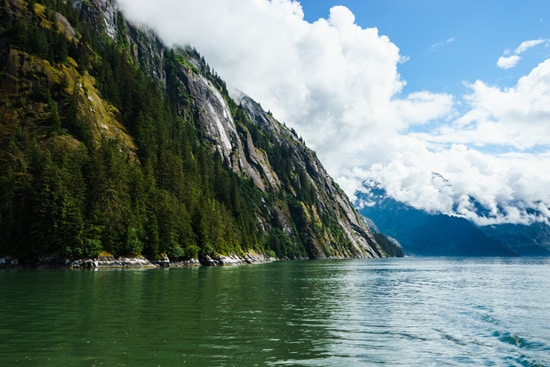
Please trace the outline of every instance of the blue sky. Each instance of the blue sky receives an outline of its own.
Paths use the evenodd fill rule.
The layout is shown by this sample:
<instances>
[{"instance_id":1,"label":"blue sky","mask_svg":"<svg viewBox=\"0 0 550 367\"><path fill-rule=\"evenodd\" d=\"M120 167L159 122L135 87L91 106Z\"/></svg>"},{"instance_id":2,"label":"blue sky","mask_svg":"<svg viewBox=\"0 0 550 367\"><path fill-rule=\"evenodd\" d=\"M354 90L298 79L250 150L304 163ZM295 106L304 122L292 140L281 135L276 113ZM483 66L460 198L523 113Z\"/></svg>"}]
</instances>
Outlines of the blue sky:
<instances>
[{"instance_id":1,"label":"blue sky","mask_svg":"<svg viewBox=\"0 0 550 367\"><path fill-rule=\"evenodd\" d=\"M426 89L434 92L465 93L463 81L474 82L477 78L493 84L512 86L522 76L544 59L550 57L550 47L540 47L530 50L524 54L521 62L511 70L503 70L496 67L496 62L505 50L513 50L526 40L539 39L550 39L550 2L543 0L384 0L301 0L305 19L311 22L328 16L330 8L335 5L345 5L354 13L357 24L366 27L377 27L381 35L386 35L399 47L401 54L411 59L398 68L407 83L404 93Z\"/></svg>"},{"instance_id":2,"label":"blue sky","mask_svg":"<svg viewBox=\"0 0 550 367\"><path fill-rule=\"evenodd\" d=\"M190 45L196 48L231 88L250 95L282 122L295 129L315 151L328 171L352 199L365 180L376 180L394 198L424 210L460 216L480 224L550 222L550 88L550 0L339 0L156 0L117 0L129 20L152 27L168 45ZM484 216L477 214L474 202L484 207ZM446 181L433 179L442 175Z\"/></svg>"}]
</instances>

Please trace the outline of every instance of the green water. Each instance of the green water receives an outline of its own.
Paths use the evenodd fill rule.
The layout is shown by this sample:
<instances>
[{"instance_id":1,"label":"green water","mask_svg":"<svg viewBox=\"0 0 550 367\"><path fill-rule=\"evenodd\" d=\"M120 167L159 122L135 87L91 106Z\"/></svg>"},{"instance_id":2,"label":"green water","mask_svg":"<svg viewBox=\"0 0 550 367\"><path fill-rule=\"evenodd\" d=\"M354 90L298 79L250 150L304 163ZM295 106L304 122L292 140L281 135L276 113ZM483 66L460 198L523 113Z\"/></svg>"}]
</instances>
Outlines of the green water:
<instances>
[{"instance_id":1,"label":"green water","mask_svg":"<svg viewBox=\"0 0 550 367\"><path fill-rule=\"evenodd\" d=\"M550 333L547 323L550 318L550 260L500 259L388 259L340 261L286 262L247 266L218 268L78 271L0 271L0 366L254 366L277 365L304 366L415 366L550 366Z\"/></svg>"},{"instance_id":2,"label":"green water","mask_svg":"<svg viewBox=\"0 0 550 367\"><path fill-rule=\"evenodd\" d=\"M286 321L308 318L314 323L326 316L318 296L323 289L314 278L315 273L294 263L273 264L227 268L203 268L172 270L160 269L137 271L24 271L0 273L2 295L0 339L3 351L0 359L9 362L2 365L41 366L174 366L190 363L195 366L228 365L252 365L265 361L266 357L277 360L285 355L309 353L314 342L324 337L322 329L313 327L305 330Z\"/></svg>"}]
</instances>

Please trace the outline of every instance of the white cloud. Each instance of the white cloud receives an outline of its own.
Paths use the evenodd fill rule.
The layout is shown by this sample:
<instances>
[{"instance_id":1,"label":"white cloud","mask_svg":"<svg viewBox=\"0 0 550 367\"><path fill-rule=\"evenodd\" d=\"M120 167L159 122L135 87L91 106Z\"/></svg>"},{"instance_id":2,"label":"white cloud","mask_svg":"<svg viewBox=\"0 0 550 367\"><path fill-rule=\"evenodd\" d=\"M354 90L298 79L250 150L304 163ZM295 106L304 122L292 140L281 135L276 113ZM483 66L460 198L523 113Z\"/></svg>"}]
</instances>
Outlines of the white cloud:
<instances>
[{"instance_id":1,"label":"white cloud","mask_svg":"<svg viewBox=\"0 0 550 367\"><path fill-rule=\"evenodd\" d=\"M514 55L510 56L500 56L497 62L497 66L502 69L510 69L515 67L521 59L518 55Z\"/></svg>"},{"instance_id":2,"label":"white cloud","mask_svg":"<svg viewBox=\"0 0 550 367\"><path fill-rule=\"evenodd\" d=\"M355 23L355 16L347 7L334 6L327 18L311 23L305 21L301 4L290 0L206 0L198 1L156 0L118 0L128 17L154 28L168 44L192 44L231 86L251 95L278 118L296 129L317 152L323 163L351 197L364 179L374 179L382 183L392 195L417 207L440 212L458 214L482 224L501 221L526 222L537 219L529 207L548 213L550 206L550 178L545 172L550 166L550 153L536 154L529 149L550 146L550 60L542 63L529 74L520 79L514 88L504 89L478 81L470 85L471 93L464 98L466 112L459 116L455 108L461 98L423 91L402 95L404 82L397 68L408 59L400 55L399 48L375 28L362 28ZM515 67L523 51L547 41L536 40L525 42L499 59L499 67ZM484 219L476 214L472 197L488 210ZM433 171L449 180L449 186L433 179ZM492 150L517 152L508 154L491 154ZM450 38L438 47L451 43L455 40Z\"/></svg>"},{"instance_id":3,"label":"white cloud","mask_svg":"<svg viewBox=\"0 0 550 367\"><path fill-rule=\"evenodd\" d=\"M548 221L548 217L529 210L535 209L548 213L550 200L547 190L549 180L544 167L550 167L550 155L521 154L497 155L485 154L461 144L453 144L447 149L435 152L428 149L422 150L415 149L413 145L400 144L402 159L395 159L387 164L376 164L363 173L365 178L375 177L382 185L388 189L388 193L400 201L407 202L418 208L454 215L460 215L481 225L503 222L528 223L535 221ZM440 181L434 179L433 172L440 173L449 182L443 185ZM474 205L474 198L477 203L485 208L486 212L481 215Z\"/></svg>"},{"instance_id":4,"label":"white cloud","mask_svg":"<svg viewBox=\"0 0 550 367\"><path fill-rule=\"evenodd\" d=\"M451 37L444 41L441 41L434 44L429 48L432 50L436 50L442 48L451 44L456 41L454 37Z\"/></svg>"},{"instance_id":5,"label":"white cloud","mask_svg":"<svg viewBox=\"0 0 550 367\"><path fill-rule=\"evenodd\" d=\"M537 46L546 42L546 41L542 39L538 39L536 40L530 40L522 42L514 52L517 55L519 55L531 48Z\"/></svg>"},{"instance_id":6,"label":"white cloud","mask_svg":"<svg viewBox=\"0 0 550 367\"><path fill-rule=\"evenodd\" d=\"M508 51L510 50L505 51L505 55L501 56L497 61L497 66L502 69L509 69L514 68L518 64L521 59L520 55L527 51L529 49L537 46L544 43L546 43L549 41L542 39L535 40L530 40L522 42L513 52Z\"/></svg>"},{"instance_id":7,"label":"white cloud","mask_svg":"<svg viewBox=\"0 0 550 367\"><path fill-rule=\"evenodd\" d=\"M457 143L483 145L494 145L507 146L515 149L522 150L533 148L537 146L550 146L550 58L537 66L527 75L521 78L515 87L504 89L488 85L481 81L477 81L470 86L472 93L464 97L469 106L469 111L457 119L452 124L444 126L430 135L423 138L440 143Z\"/></svg>"},{"instance_id":8,"label":"white cloud","mask_svg":"<svg viewBox=\"0 0 550 367\"><path fill-rule=\"evenodd\" d=\"M401 152L386 163L373 165L370 170L364 171L363 178L377 177L396 199L408 202L419 208L460 215L482 225L502 222L529 223L533 221L548 221L550 205L550 178L547 173L550 163L550 59L541 63L528 74L520 79L514 88L502 89L478 81L471 85L471 94L465 97L469 111L451 122L426 133L410 134L393 147ZM450 186L443 187L432 181L431 174L434 170L449 180ZM473 203L474 199L487 210L481 217ZM491 153L491 151L508 151L512 153Z\"/></svg>"},{"instance_id":9,"label":"white cloud","mask_svg":"<svg viewBox=\"0 0 550 367\"><path fill-rule=\"evenodd\" d=\"M437 94L425 91L420 92L415 92L403 99L395 99L393 105L399 113L400 119L408 125L424 124L441 117L450 114L453 103L453 96L446 94Z\"/></svg>"}]
</instances>

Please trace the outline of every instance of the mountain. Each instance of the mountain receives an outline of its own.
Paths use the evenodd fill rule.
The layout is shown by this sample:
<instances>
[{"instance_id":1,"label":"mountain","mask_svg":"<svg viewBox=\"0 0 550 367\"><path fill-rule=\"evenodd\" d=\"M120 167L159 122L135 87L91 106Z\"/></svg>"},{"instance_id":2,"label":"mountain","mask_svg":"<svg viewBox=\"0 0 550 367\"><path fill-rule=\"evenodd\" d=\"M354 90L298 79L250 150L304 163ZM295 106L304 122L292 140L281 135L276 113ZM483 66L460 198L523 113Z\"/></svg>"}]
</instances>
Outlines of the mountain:
<instances>
[{"instance_id":1,"label":"mountain","mask_svg":"<svg viewBox=\"0 0 550 367\"><path fill-rule=\"evenodd\" d=\"M150 258L191 259L233 254L263 253L282 258L381 257L388 253L376 240L363 219L302 139L244 94L234 99L230 97L224 82L193 48L168 48L149 30L138 27L126 21L113 0L61 1L3 0L0 5L0 256L13 256L33 263L43 254L70 258L93 257L105 252L116 256L142 254Z\"/></svg>"},{"instance_id":2,"label":"mountain","mask_svg":"<svg viewBox=\"0 0 550 367\"><path fill-rule=\"evenodd\" d=\"M366 182L363 190L357 194L358 201L363 203L360 210L361 214L370 218L375 222L380 231L398 240L402 247L405 254L420 256L513 256L517 254L503 242L487 235L479 228L465 219L436 213L428 213L396 200L387 194L386 190L378 184L373 182Z\"/></svg>"},{"instance_id":3,"label":"mountain","mask_svg":"<svg viewBox=\"0 0 550 367\"><path fill-rule=\"evenodd\" d=\"M534 223L529 225L519 224L498 224L483 226L479 226L463 218L436 213L429 213L393 199L380 184L368 180L357 195L361 213L374 221L379 229L388 235L396 238L402 246L405 253L412 255L443 256L550 256L550 226L543 223ZM487 209L472 199L473 203L479 216L487 215Z\"/></svg>"},{"instance_id":4,"label":"mountain","mask_svg":"<svg viewBox=\"0 0 550 367\"><path fill-rule=\"evenodd\" d=\"M510 248L518 254L522 256L550 256L550 226L543 223L534 223L529 225L519 224L504 224L485 226L479 228L488 236L494 238L504 243Z\"/></svg>"}]
</instances>

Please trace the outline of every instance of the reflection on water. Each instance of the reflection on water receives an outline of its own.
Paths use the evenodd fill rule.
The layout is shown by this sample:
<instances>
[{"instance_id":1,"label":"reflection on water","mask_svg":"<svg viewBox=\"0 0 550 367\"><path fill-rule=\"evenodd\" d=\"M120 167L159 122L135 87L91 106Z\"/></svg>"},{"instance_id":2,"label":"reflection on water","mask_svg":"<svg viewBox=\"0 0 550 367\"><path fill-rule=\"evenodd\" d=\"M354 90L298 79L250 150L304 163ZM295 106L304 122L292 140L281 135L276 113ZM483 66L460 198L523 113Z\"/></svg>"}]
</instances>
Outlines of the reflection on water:
<instances>
[{"instance_id":1,"label":"reflection on water","mask_svg":"<svg viewBox=\"0 0 550 367\"><path fill-rule=\"evenodd\" d=\"M266 365L320 366L411 365L436 366L550 366L550 332L547 325L550 315L550 259L404 259L292 262L225 268L159 269L140 271L0 271L0 366L173 366L185 364L195 366L243 366Z\"/></svg>"}]
</instances>

